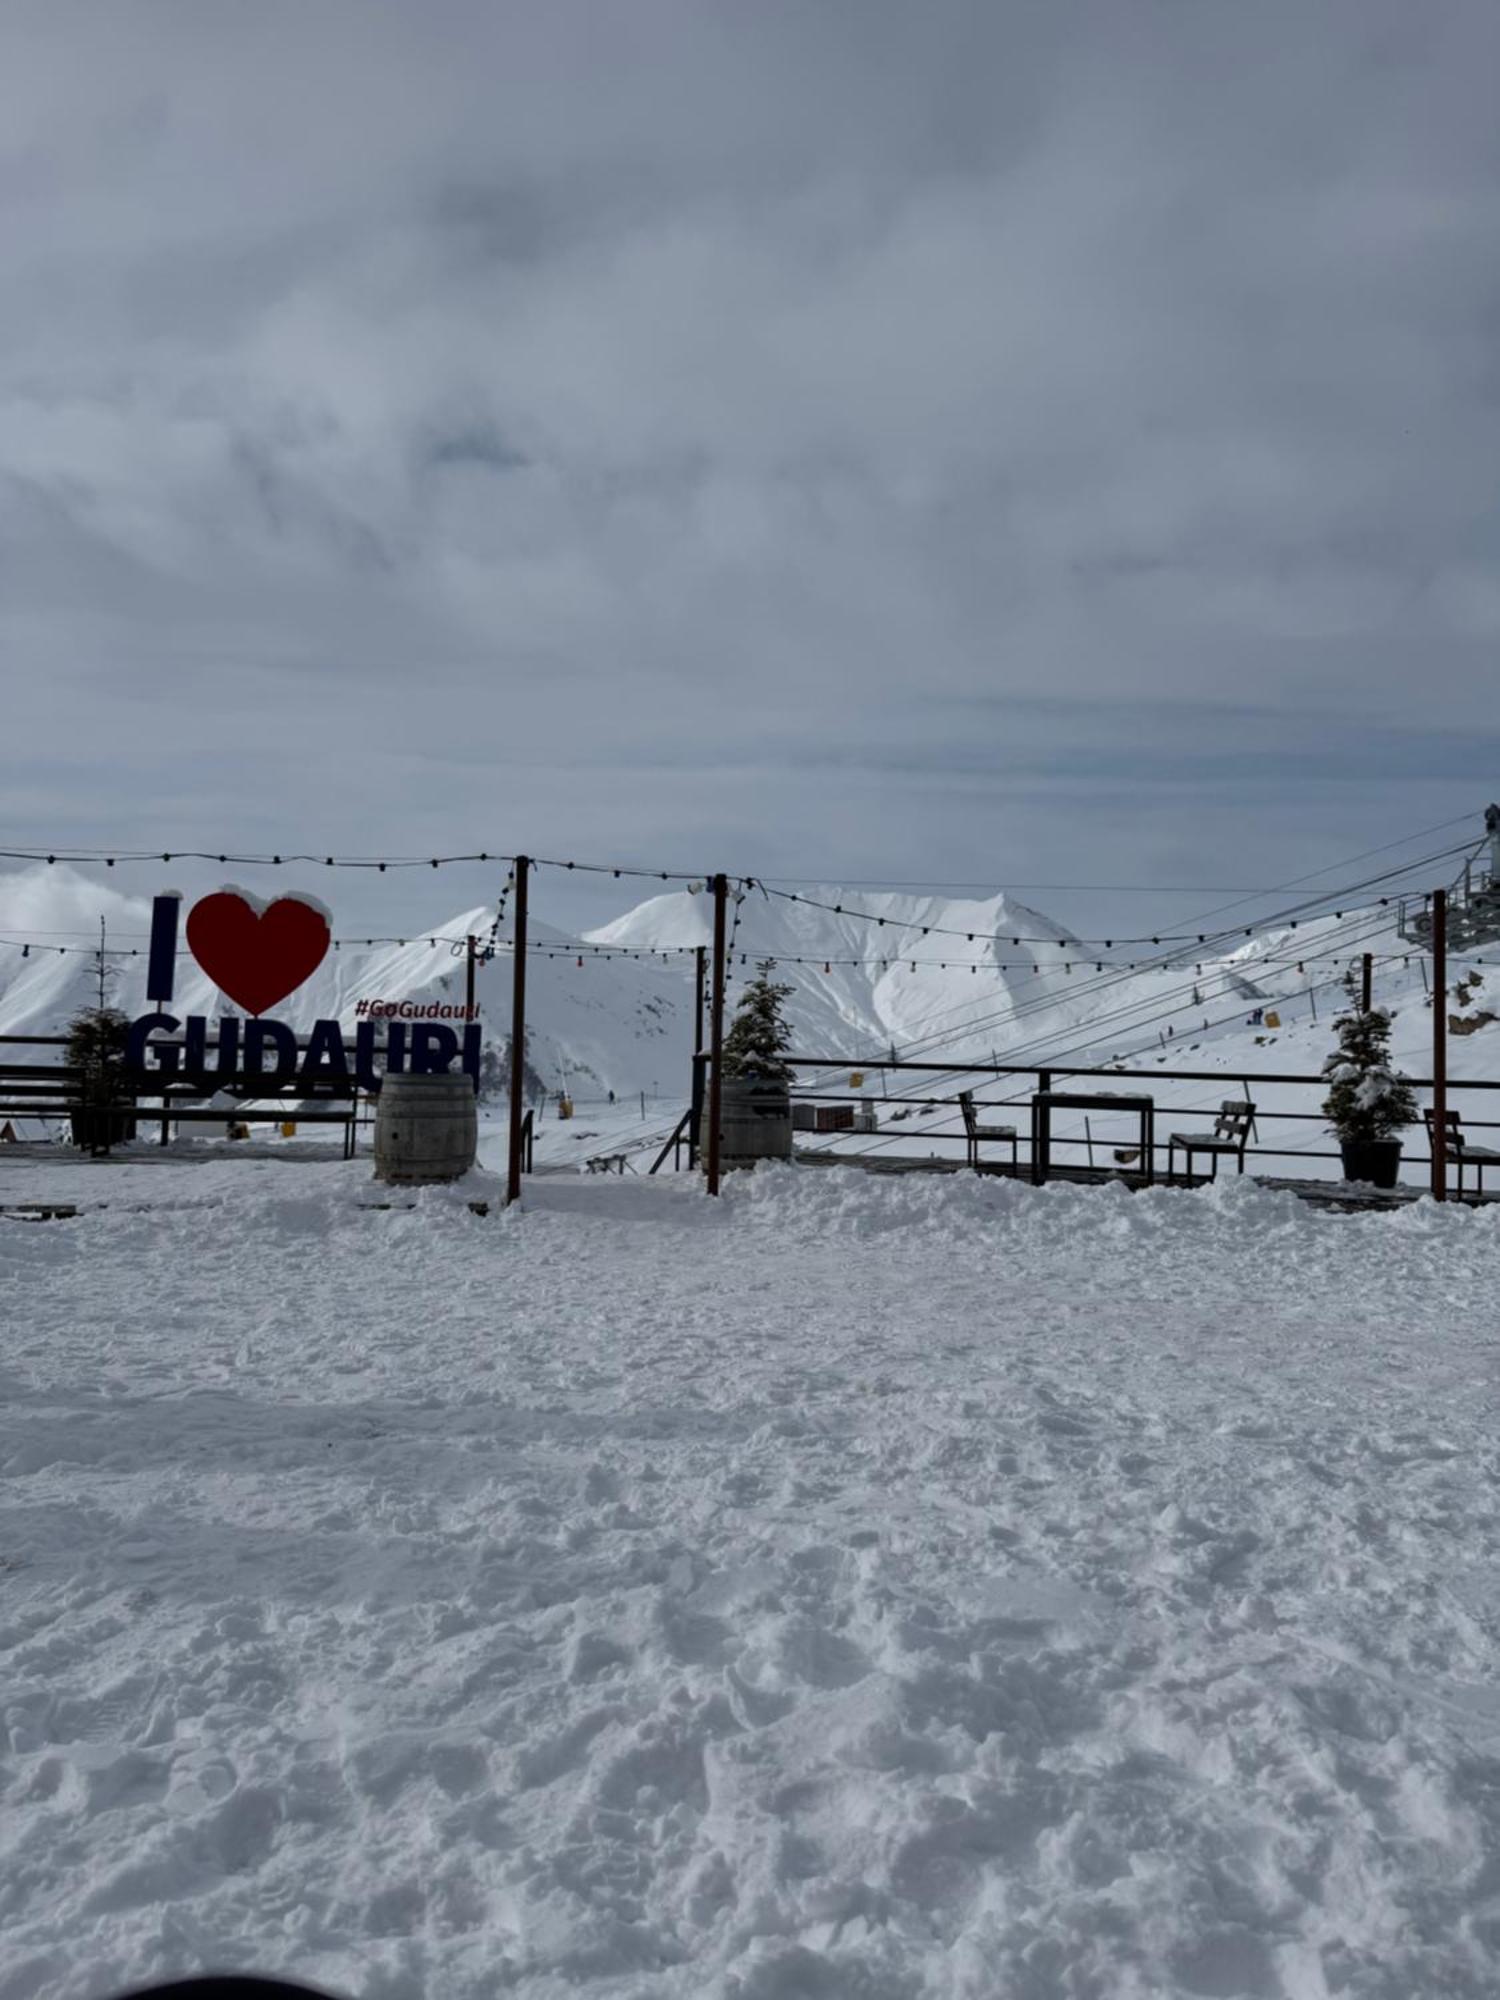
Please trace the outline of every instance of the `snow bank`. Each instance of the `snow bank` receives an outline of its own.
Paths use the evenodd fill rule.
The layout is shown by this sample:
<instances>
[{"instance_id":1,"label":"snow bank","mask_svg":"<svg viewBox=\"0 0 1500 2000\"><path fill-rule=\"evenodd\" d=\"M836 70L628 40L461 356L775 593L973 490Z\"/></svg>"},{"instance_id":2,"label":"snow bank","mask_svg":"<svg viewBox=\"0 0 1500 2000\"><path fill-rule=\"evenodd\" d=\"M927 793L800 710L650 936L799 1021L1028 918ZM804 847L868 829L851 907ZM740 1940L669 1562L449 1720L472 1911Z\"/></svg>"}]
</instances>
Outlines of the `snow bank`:
<instances>
[{"instance_id":1,"label":"snow bank","mask_svg":"<svg viewBox=\"0 0 1500 2000\"><path fill-rule=\"evenodd\" d=\"M366 1166L267 1159L69 1170L96 1208L70 1223L0 1225L0 1854L0 2000L77 2000L207 1964L283 1969L377 2000L856 1996L1487 1995L1500 1974L1493 1882L1500 1814L1496 1221L1424 1206L1395 1217L1328 1217L1233 1182L1190 1196L784 1170L731 1178L721 1204L668 1182L538 1181L520 1213L472 1212L492 1176L414 1197L373 1187ZM20 1199L21 1163L0 1167L0 1199Z\"/></svg>"}]
</instances>

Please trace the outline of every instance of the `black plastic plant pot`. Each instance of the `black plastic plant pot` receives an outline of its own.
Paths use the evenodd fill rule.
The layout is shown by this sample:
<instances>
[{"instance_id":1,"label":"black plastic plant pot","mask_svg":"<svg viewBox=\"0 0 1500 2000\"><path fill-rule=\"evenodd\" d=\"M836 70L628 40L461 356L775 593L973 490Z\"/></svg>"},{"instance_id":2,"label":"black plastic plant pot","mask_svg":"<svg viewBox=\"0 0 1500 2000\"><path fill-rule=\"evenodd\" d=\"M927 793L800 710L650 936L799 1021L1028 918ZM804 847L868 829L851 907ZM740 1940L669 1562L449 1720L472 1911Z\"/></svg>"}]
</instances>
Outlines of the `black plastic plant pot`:
<instances>
[{"instance_id":1,"label":"black plastic plant pot","mask_svg":"<svg viewBox=\"0 0 1500 2000\"><path fill-rule=\"evenodd\" d=\"M1357 1142L1341 1142L1341 1151L1345 1180L1366 1183L1382 1189L1391 1189L1397 1185L1403 1143L1397 1139Z\"/></svg>"},{"instance_id":2,"label":"black plastic plant pot","mask_svg":"<svg viewBox=\"0 0 1500 2000\"><path fill-rule=\"evenodd\" d=\"M137 1119L133 1107L104 1107L88 1106L72 1110L69 1115L71 1137L75 1146L93 1152L135 1140Z\"/></svg>"}]
</instances>

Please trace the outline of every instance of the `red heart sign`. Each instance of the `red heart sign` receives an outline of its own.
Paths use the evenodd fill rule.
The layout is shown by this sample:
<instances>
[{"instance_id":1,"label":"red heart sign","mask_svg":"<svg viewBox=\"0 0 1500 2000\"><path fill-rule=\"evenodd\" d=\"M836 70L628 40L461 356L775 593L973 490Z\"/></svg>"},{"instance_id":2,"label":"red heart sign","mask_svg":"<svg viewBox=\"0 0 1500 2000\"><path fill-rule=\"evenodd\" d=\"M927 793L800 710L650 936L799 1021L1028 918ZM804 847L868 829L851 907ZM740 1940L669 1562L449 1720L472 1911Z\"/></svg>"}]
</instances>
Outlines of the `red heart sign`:
<instances>
[{"instance_id":1,"label":"red heart sign","mask_svg":"<svg viewBox=\"0 0 1500 2000\"><path fill-rule=\"evenodd\" d=\"M224 890L201 898L188 915L186 930L189 947L201 968L228 998L250 1015L262 1015L304 982L324 959L331 940L327 916L308 903L288 896L265 905L236 891Z\"/></svg>"}]
</instances>

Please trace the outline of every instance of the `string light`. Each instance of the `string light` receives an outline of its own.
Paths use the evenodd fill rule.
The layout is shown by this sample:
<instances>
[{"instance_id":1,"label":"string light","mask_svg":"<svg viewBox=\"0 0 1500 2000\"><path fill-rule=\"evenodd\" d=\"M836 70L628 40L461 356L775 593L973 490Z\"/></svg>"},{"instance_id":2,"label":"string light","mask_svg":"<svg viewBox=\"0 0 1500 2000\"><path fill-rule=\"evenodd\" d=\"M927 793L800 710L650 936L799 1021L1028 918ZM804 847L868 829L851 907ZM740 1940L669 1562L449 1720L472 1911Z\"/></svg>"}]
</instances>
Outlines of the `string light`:
<instances>
[{"instance_id":1,"label":"string light","mask_svg":"<svg viewBox=\"0 0 1500 2000\"><path fill-rule=\"evenodd\" d=\"M503 851L487 850L416 856L335 855L306 852L251 853L194 849L162 850L128 850L48 849L23 847L15 849L0 848L0 859L84 866L201 861L250 867L281 867L304 865L328 869L362 869L381 873L398 870L514 862L516 857ZM688 882L702 872L533 857L531 866L556 868L570 872L606 874L615 879L629 878Z\"/></svg>"},{"instance_id":2,"label":"string light","mask_svg":"<svg viewBox=\"0 0 1500 2000\"><path fill-rule=\"evenodd\" d=\"M395 869L465 865L514 859L508 855L488 851L420 857L337 856L295 852L262 854L201 850L119 851L112 854L101 851L23 849L0 849L0 859L44 862L49 866L61 863L84 866L101 865L112 868L119 863L167 863L194 860L229 865L282 867L295 865L385 871Z\"/></svg>"},{"instance_id":3,"label":"string light","mask_svg":"<svg viewBox=\"0 0 1500 2000\"><path fill-rule=\"evenodd\" d=\"M705 947L695 945L637 946L585 943L560 950L532 940L526 947L530 955L549 958L572 956L642 961L693 958ZM1019 971L1039 978L1047 968L1036 960L985 959L953 961L918 958L905 959L910 970L977 971L984 967L997 971ZM854 957L826 959L767 951L779 966L819 966L827 976L836 968L888 970L893 961L883 958L872 961ZM0 947L10 946L28 956L33 948L98 958L98 945L53 945L44 941L44 934L32 933L28 938L0 936ZM332 938L330 948L347 950L409 945L410 939L393 935ZM1115 961L1110 970L1176 973L1185 969L1187 961L1179 964L1144 961ZM1299 972L1312 963L1358 964L1359 957L1346 951L1307 955L1296 963ZM448 946L454 955L463 955L468 937L433 933L417 941L433 948ZM476 956L485 963L498 952L514 952L513 940L499 940L493 951L486 945ZM126 958L148 955L142 947L107 947L106 956ZM1375 963L1410 965L1410 954L1374 954ZM1482 965L1490 963L1483 955L1449 953L1451 958ZM1053 968L1071 975L1076 961L1068 960ZM748 963L749 953L736 947L739 963ZM1204 961L1193 963L1194 973L1205 976ZM178 948L177 959L192 959L190 950ZM1096 973L1105 971L1104 961L1092 961Z\"/></svg>"}]
</instances>

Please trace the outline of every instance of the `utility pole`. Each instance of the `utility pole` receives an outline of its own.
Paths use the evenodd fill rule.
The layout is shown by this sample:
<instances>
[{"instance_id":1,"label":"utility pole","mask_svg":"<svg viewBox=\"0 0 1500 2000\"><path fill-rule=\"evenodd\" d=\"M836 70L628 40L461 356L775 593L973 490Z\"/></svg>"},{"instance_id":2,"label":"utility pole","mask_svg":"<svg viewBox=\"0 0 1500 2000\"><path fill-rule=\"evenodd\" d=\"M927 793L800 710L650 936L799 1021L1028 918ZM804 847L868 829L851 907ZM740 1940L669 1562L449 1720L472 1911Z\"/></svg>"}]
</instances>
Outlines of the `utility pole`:
<instances>
[{"instance_id":1,"label":"utility pole","mask_svg":"<svg viewBox=\"0 0 1500 2000\"><path fill-rule=\"evenodd\" d=\"M1447 1040L1446 995L1447 897L1445 889L1434 892L1432 907L1431 942L1433 969L1433 1032L1432 1139L1431 1154L1432 1194L1439 1203L1446 1200L1447 1128Z\"/></svg>"},{"instance_id":2,"label":"utility pole","mask_svg":"<svg viewBox=\"0 0 1500 2000\"><path fill-rule=\"evenodd\" d=\"M720 1172L722 1097L722 1056L725 979L726 927L728 887L726 875L719 873L713 877L714 914L712 985L710 1003L710 1067L708 1112L709 1128L705 1162L708 1194L716 1197L720 1191Z\"/></svg>"},{"instance_id":3,"label":"utility pole","mask_svg":"<svg viewBox=\"0 0 1500 2000\"><path fill-rule=\"evenodd\" d=\"M1365 952L1362 956L1361 983L1361 1011L1367 1013L1372 1010L1372 980L1373 958L1371 952Z\"/></svg>"},{"instance_id":4,"label":"utility pole","mask_svg":"<svg viewBox=\"0 0 1500 2000\"><path fill-rule=\"evenodd\" d=\"M472 1022L475 1017L475 996L478 938L471 933L466 940L467 951L466 966L466 1005L465 1022Z\"/></svg>"},{"instance_id":5,"label":"utility pole","mask_svg":"<svg viewBox=\"0 0 1500 2000\"><path fill-rule=\"evenodd\" d=\"M106 940L106 918L101 913L100 922L100 940L97 965L98 983L98 1009L101 1014L106 1007L106 962L105 958Z\"/></svg>"},{"instance_id":6,"label":"utility pole","mask_svg":"<svg viewBox=\"0 0 1500 2000\"><path fill-rule=\"evenodd\" d=\"M515 897L513 927L513 1003L512 1007L507 1206L520 1199L521 1181L525 1030L525 992L527 925L527 902L529 858L517 855L515 862Z\"/></svg>"},{"instance_id":7,"label":"utility pole","mask_svg":"<svg viewBox=\"0 0 1500 2000\"><path fill-rule=\"evenodd\" d=\"M707 972L707 947L700 945L695 949L696 971L696 1006L694 1051L695 1055L702 1051L704 1044L705 1012Z\"/></svg>"}]
</instances>

